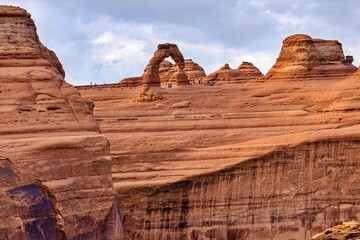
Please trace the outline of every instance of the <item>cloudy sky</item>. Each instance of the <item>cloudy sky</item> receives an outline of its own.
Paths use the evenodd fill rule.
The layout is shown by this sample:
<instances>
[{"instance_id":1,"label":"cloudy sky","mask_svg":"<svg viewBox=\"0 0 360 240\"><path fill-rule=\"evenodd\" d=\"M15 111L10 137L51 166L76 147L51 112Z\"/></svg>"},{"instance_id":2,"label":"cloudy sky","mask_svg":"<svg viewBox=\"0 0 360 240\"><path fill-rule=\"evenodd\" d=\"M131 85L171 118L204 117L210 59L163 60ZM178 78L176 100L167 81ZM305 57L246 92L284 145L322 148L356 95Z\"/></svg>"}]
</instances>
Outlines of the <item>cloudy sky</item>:
<instances>
[{"instance_id":1,"label":"cloudy sky","mask_svg":"<svg viewBox=\"0 0 360 240\"><path fill-rule=\"evenodd\" d=\"M41 0L2 0L0 4L5 4L23 7L30 12L37 26L39 36L44 45L55 51L65 68L67 81L76 85L95 83L114 83L125 77L141 75L148 61L152 56L158 43L172 42L178 45L185 58L191 58L205 69L206 73L210 73L219 68L225 63L229 63L232 68L237 68L243 60L252 62L265 74L275 61L281 47L281 42L286 36L297 33L303 33L318 38L339 40L343 45L345 54L354 56L355 60L354 64L358 66L360 62L360 0L354 0L221 0L63 0L59 1Z\"/></svg>"}]
</instances>

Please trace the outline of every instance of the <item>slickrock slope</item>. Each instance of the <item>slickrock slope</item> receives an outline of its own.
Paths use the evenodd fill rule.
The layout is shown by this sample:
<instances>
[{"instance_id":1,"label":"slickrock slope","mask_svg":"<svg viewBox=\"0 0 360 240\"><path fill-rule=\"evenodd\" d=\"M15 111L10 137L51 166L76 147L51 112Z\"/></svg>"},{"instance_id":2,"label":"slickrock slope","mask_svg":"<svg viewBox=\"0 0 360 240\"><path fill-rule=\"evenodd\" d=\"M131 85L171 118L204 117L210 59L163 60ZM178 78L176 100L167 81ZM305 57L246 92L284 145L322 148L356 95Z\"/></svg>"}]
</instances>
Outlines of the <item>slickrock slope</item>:
<instances>
[{"instance_id":1,"label":"slickrock slope","mask_svg":"<svg viewBox=\"0 0 360 240\"><path fill-rule=\"evenodd\" d=\"M359 203L360 124L360 79L354 76L297 80L285 78L281 81L253 80L237 84L226 85L197 85L162 90L163 100L146 103L135 103L131 101L138 95L140 88L131 89L111 88L81 90L81 94L95 102L95 115L103 132L111 142L111 152L113 161L112 174L115 187L121 199L120 208L124 217L124 224L130 239L287 239L306 239L336 224L358 218L360 211ZM172 108L185 100L191 103L181 108Z\"/></svg>"},{"instance_id":2,"label":"slickrock slope","mask_svg":"<svg viewBox=\"0 0 360 240\"><path fill-rule=\"evenodd\" d=\"M301 34L297 34L288 37L284 40L282 48L278 58L275 64L266 75L265 78L274 79L299 78L310 77L342 76L351 75L358 69L352 64L353 60L351 56L344 57L341 43L334 41L318 39L314 39L309 36Z\"/></svg>"},{"instance_id":3,"label":"slickrock slope","mask_svg":"<svg viewBox=\"0 0 360 240\"><path fill-rule=\"evenodd\" d=\"M170 62L165 60L160 63L159 67L159 71L160 79L161 83L172 82L176 82L176 74L179 70L176 64L174 65ZM184 69L188 77L189 81L194 81L198 80L198 79L206 76L204 69L198 64L196 63L191 59L185 59L184 64L185 62L185 67ZM119 85L123 87L129 87L140 86L142 83L142 77L131 77L129 78L125 78L119 82Z\"/></svg>"},{"instance_id":4,"label":"slickrock slope","mask_svg":"<svg viewBox=\"0 0 360 240\"><path fill-rule=\"evenodd\" d=\"M123 239L123 235L117 197L113 187L110 173L111 167L111 159L109 153L109 144L106 138L99 134L99 128L85 101L76 89L64 81L64 71L56 55L41 44L36 33L36 28L28 13L23 9L0 5L0 136L0 239Z\"/></svg>"},{"instance_id":5,"label":"slickrock slope","mask_svg":"<svg viewBox=\"0 0 360 240\"><path fill-rule=\"evenodd\" d=\"M360 79L356 76L297 80L285 78L281 81L253 80L237 84L226 85L197 85L162 90L163 100L146 103L135 103L131 101L138 95L140 88L131 89L109 88L81 90L81 94L95 102L95 115L103 132L111 142L112 172L115 187L121 199L120 208L124 217L125 228L130 239L285 239L306 239L336 224L358 218L360 211L359 200L360 154L360 114ZM172 107L185 101L191 102L186 107L178 108Z\"/></svg>"},{"instance_id":6,"label":"slickrock slope","mask_svg":"<svg viewBox=\"0 0 360 240\"><path fill-rule=\"evenodd\" d=\"M237 82L252 79L263 77L262 73L251 63L247 62L243 62L237 69L231 69L229 65L230 64L226 64L218 70L210 74L204 79L205 81L214 80L229 82Z\"/></svg>"},{"instance_id":7,"label":"slickrock slope","mask_svg":"<svg viewBox=\"0 0 360 240\"><path fill-rule=\"evenodd\" d=\"M348 222L344 222L343 224L335 226L335 227L328 229L324 232L312 237L311 240L351 240L360 239L360 226L359 222L355 221L352 221Z\"/></svg>"}]
</instances>

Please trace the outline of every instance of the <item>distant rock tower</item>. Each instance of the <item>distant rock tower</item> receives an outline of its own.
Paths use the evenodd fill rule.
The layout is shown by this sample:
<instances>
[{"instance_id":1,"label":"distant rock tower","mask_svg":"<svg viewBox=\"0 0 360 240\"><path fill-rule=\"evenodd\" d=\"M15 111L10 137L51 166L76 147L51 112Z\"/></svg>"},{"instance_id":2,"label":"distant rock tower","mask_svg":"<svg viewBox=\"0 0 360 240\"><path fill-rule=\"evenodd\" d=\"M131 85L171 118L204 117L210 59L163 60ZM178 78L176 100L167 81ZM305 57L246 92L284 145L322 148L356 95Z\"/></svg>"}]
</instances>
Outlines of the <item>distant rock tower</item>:
<instances>
[{"instance_id":1,"label":"distant rock tower","mask_svg":"<svg viewBox=\"0 0 360 240\"><path fill-rule=\"evenodd\" d=\"M300 78L316 77L337 76L341 76L352 75L357 69L352 63L354 59L350 56L344 56L342 45L341 43L335 40L325 40L313 38L307 35L301 34L297 34L288 37L283 41L283 45L277 61L265 76L267 79Z\"/></svg>"}]
</instances>

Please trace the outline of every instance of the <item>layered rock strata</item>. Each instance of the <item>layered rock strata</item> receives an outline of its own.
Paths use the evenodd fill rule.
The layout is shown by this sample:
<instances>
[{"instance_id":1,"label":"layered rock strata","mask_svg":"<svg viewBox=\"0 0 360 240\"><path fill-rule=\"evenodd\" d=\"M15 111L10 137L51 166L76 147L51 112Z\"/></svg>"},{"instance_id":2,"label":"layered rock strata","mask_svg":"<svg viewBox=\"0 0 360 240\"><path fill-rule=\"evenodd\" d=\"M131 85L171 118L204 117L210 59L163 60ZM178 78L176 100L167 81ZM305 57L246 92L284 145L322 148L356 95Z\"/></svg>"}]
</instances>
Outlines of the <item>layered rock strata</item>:
<instances>
[{"instance_id":1,"label":"layered rock strata","mask_svg":"<svg viewBox=\"0 0 360 240\"><path fill-rule=\"evenodd\" d=\"M133 87L140 86L142 83L142 76L138 77L130 77L122 79L118 84L120 85L118 86L125 87Z\"/></svg>"},{"instance_id":2,"label":"layered rock strata","mask_svg":"<svg viewBox=\"0 0 360 240\"><path fill-rule=\"evenodd\" d=\"M360 239L360 226L359 222L355 221L351 221L349 222L345 222L332 228L330 228L325 231L324 232L312 237L310 240L351 240Z\"/></svg>"},{"instance_id":3,"label":"layered rock strata","mask_svg":"<svg viewBox=\"0 0 360 240\"><path fill-rule=\"evenodd\" d=\"M360 85L359 78L354 75L347 77L329 77L309 78L299 81L292 78L275 81L253 79L235 84L225 84L208 87L196 85L186 88L165 89L159 92L163 96L162 100L145 103L135 103L130 101L138 92L134 90L109 87L106 96L95 89L81 90L82 95L90 99L95 99L95 115L103 132L111 142L113 184L121 199L120 205L127 234L130 239L215 239L219 240L246 239L304 240L339 223L360 218L359 193L359 180L360 97L357 89ZM180 108L173 108L185 102L192 103Z\"/></svg>"},{"instance_id":4,"label":"layered rock strata","mask_svg":"<svg viewBox=\"0 0 360 240\"><path fill-rule=\"evenodd\" d=\"M176 83L179 85L185 85L190 84L186 73L184 69L185 65L184 58L182 54L179 50L176 44L165 43L167 44L159 44L157 49L153 56L150 60L144 71L143 78L143 85L150 86L160 86L160 79L159 70L161 62L167 57L171 57L177 64L178 70L175 74Z\"/></svg>"},{"instance_id":5,"label":"layered rock strata","mask_svg":"<svg viewBox=\"0 0 360 240\"><path fill-rule=\"evenodd\" d=\"M185 67L184 69L188 77L189 81L195 81L200 79L206 76L204 69L198 64L196 63L191 59L185 59ZM176 65L170 69L168 70L162 79L163 82L176 82L176 73L178 70L178 66Z\"/></svg>"},{"instance_id":6,"label":"layered rock strata","mask_svg":"<svg viewBox=\"0 0 360 240\"><path fill-rule=\"evenodd\" d=\"M171 71L171 74L169 71L175 66L170 61L164 60L160 63L159 69L160 79L161 82L167 82L172 75L176 73L176 71ZM185 67L186 65L186 59L185 61Z\"/></svg>"},{"instance_id":7,"label":"layered rock strata","mask_svg":"<svg viewBox=\"0 0 360 240\"><path fill-rule=\"evenodd\" d=\"M329 40L315 39L303 34L297 34L287 37L283 42L282 49L276 62L266 75L265 78L271 79L302 78L317 77L336 76L344 76L353 74L357 69L352 63L353 59L350 55L345 58L341 43L335 40L333 41Z\"/></svg>"},{"instance_id":8,"label":"layered rock strata","mask_svg":"<svg viewBox=\"0 0 360 240\"><path fill-rule=\"evenodd\" d=\"M218 70L208 75L204 80L207 81L215 80L219 81L232 82L236 82L253 79L263 77L263 75L258 68L257 68L251 63L247 62L243 62L237 69L231 69L229 65L230 64L226 64Z\"/></svg>"},{"instance_id":9,"label":"layered rock strata","mask_svg":"<svg viewBox=\"0 0 360 240\"><path fill-rule=\"evenodd\" d=\"M242 62L242 64L236 69L243 75L240 77L240 81L242 79L252 79L260 77L264 76L263 75L259 69L251 63L249 62Z\"/></svg>"},{"instance_id":10,"label":"layered rock strata","mask_svg":"<svg viewBox=\"0 0 360 240\"><path fill-rule=\"evenodd\" d=\"M160 82L163 83L172 82L176 82L176 74L179 70L178 66L176 64L174 65L170 62L165 60L163 61L162 61L159 67ZM192 59L185 59L185 67L184 69L188 77L189 82L190 81L195 81L206 76L204 69L198 64L193 61ZM119 83L120 86L125 87L131 87L140 86L142 83L142 77L129 77L131 78L126 78L122 79Z\"/></svg>"},{"instance_id":11,"label":"layered rock strata","mask_svg":"<svg viewBox=\"0 0 360 240\"><path fill-rule=\"evenodd\" d=\"M23 9L6 6L0 6L0 136L0 239L124 239L117 199L111 180L111 160L108 140L99 133L99 128L85 101L74 87L64 81L65 74L61 64L55 54L42 45L36 33L36 28L28 13Z\"/></svg>"}]
</instances>

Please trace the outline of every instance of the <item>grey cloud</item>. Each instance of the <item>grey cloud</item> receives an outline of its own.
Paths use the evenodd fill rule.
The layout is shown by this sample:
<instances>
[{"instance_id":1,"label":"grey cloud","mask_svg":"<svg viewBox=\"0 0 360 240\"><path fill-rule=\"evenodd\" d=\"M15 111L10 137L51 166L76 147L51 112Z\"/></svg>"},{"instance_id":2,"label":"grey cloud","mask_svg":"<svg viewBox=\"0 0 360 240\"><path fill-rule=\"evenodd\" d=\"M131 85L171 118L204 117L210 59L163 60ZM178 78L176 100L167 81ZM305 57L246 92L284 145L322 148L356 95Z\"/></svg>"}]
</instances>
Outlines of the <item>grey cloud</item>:
<instances>
[{"instance_id":1,"label":"grey cloud","mask_svg":"<svg viewBox=\"0 0 360 240\"><path fill-rule=\"evenodd\" d=\"M58 1L36 0L29 1L11 0L5 0L6 4L19 5L27 9L33 16L38 27L38 32L43 43L55 51L61 60L67 72L67 80L74 84L114 82L124 77L141 74L148 59L141 59L151 56L159 41L178 43L183 46L185 57L190 56L209 72L223 63L230 62L237 67L243 57L257 58L254 63L261 64L262 71L266 71L274 63L281 46L281 42L286 36L297 33L304 33L316 37L327 39L337 39L342 42L347 54L354 55L357 65L360 53L350 51L360 51L360 41L357 31L360 21L359 16L360 2L356 0L341 1L335 0L319 0L315 2L311 0L229 0L225 1L211 0L162 0L79 0L75 1L69 0ZM93 41L107 32L111 32L117 37L112 44L94 46ZM101 51L112 51L116 53L122 53L130 59L125 61L121 56L113 56L114 61L104 61L106 56L101 57ZM141 50L130 49L127 53L123 45L115 43L120 40L127 41L131 44L139 42ZM151 26L151 33L141 33L141 27ZM217 49L221 49L224 53L219 53ZM140 33L133 30L139 28Z\"/></svg>"}]
</instances>

